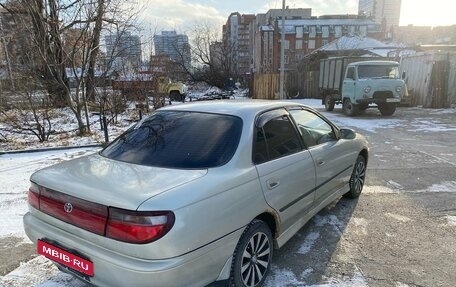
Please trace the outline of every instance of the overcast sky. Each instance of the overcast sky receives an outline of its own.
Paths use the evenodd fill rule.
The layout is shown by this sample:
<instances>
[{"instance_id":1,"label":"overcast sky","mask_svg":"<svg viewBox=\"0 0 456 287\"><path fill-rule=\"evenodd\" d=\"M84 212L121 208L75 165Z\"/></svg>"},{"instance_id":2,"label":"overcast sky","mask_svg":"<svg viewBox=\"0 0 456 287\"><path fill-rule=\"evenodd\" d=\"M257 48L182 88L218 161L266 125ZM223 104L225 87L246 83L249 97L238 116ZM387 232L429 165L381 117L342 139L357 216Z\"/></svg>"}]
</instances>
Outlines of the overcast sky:
<instances>
[{"instance_id":1,"label":"overcast sky","mask_svg":"<svg viewBox=\"0 0 456 287\"><path fill-rule=\"evenodd\" d=\"M231 12L239 12L242 14L251 14L264 13L271 8L281 8L282 0L225 0L221 1L211 0L136 0L142 7L141 18L146 29L159 31L163 29L173 29L184 33L198 21L208 21L221 28L221 25L226 22L227 18ZM456 9L456 0L402 0L401 16L400 25L409 25L407 24L434 26L456 24L456 17L454 16ZM285 4L291 8L312 8L312 15L317 16L327 14L357 14L358 4L358 0L287 0Z\"/></svg>"}]
</instances>

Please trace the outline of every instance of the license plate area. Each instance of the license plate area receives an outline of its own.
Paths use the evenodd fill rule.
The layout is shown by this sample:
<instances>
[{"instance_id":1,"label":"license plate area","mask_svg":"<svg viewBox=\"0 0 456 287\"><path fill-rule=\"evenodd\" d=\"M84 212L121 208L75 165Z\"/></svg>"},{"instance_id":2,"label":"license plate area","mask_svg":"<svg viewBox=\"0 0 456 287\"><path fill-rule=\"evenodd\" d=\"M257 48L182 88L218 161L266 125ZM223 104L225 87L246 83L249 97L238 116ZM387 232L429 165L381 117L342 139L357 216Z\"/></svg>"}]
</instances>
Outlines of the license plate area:
<instances>
[{"instance_id":1,"label":"license plate area","mask_svg":"<svg viewBox=\"0 0 456 287\"><path fill-rule=\"evenodd\" d=\"M400 99L392 98L387 98L386 101L387 102L389 103L394 102L400 102Z\"/></svg>"},{"instance_id":2,"label":"license plate area","mask_svg":"<svg viewBox=\"0 0 456 287\"><path fill-rule=\"evenodd\" d=\"M38 240L37 247L37 253L44 256L52 261L56 262L74 272L79 273L84 276L94 277L94 265L91 261L74 254L46 241L42 240Z\"/></svg>"}]
</instances>

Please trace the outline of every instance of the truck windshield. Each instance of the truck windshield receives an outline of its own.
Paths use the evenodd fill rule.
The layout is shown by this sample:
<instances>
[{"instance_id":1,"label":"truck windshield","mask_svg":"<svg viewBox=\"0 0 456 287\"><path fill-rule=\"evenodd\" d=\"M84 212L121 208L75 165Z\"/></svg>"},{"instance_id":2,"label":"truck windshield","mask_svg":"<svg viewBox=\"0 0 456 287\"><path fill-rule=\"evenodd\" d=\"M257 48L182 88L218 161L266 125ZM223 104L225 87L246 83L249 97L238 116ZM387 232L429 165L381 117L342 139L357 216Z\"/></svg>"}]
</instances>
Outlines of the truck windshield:
<instances>
[{"instance_id":1,"label":"truck windshield","mask_svg":"<svg viewBox=\"0 0 456 287\"><path fill-rule=\"evenodd\" d=\"M399 71L398 66L386 65L361 65L359 66L358 67L358 75L359 79L368 78L385 78L398 79L399 77Z\"/></svg>"}]
</instances>

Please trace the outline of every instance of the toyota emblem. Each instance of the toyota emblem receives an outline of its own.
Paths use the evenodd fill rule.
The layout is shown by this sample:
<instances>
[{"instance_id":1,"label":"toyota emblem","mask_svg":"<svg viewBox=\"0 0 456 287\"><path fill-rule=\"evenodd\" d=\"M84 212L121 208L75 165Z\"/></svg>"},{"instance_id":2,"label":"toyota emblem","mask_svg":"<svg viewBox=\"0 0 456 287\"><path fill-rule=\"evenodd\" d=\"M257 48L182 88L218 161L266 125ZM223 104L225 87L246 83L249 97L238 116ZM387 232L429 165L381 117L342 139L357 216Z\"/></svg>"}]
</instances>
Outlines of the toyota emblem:
<instances>
[{"instance_id":1,"label":"toyota emblem","mask_svg":"<svg viewBox=\"0 0 456 287\"><path fill-rule=\"evenodd\" d=\"M73 211L73 207L71 203L66 203L65 202L64 207L65 212L70 213Z\"/></svg>"}]
</instances>

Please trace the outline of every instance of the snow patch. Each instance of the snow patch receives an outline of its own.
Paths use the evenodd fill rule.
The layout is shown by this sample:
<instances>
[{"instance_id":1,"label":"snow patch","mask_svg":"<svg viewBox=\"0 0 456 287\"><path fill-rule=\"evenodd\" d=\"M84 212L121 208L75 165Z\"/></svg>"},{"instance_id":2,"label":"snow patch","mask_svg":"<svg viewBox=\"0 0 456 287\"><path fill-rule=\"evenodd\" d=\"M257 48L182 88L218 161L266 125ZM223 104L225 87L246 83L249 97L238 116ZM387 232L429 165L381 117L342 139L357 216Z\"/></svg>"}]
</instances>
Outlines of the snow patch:
<instances>
[{"instance_id":1,"label":"snow patch","mask_svg":"<svg viewBox=\"0 0 456 287\"><path fill-rule=\"evenodd\" d=\"M456 181L447 181L449 182L444 182L440 184L435 184L429 187L425 192L456 192Z\"/></svg>"},{"instance_id":2,"label":"snow patch","mask_svg":"<svg viewBox=\"0 0 456 287\"><path fill-rule=\"evenodd\" d=\"M341 234L341 230L344 226L344 224L340 222L340 220L334 215L329 215L325 216L315 215L313 219L314 222L317 227L322 227L326 225L328 225L332 227L334 231L338 234Z\"/></svg>"},{"instance_id":3,"label":"snow patch","mask_svg":"<svg viewBox=\"0 0 456 287\"><path fill-rule=\"evenodd\" d=\"M448 223L448 225L452 226L456 226L456 216L452 216L449 215L445 216L445 217Z\"/></svg>"},{"instance_id":4,"label":"snow patch","mask_svg":"<svg viewBox=\"0 0 456 287\"><path fill-rule=\"evenodd\" d=\"M0 192L0 220L2 223L0 226L0 238L8 236L12 236L21 237L27 240L23 227L23 217L28 210L27 197L27 192L30 185L29 179L32 173L47 166L66 160L92 153L98 149L94 148L86 148L84 149L78 149L38 152L22 154L6 154L0 156L0 181L3 185L3 189Z\"/></svg>"},{"instance_id":5,"label":"snow patch","mask_svg":"<svg viewBox=\"0 0 456 287\"><path fill-rule=\"evenodd\" d=\"M353 223L356 227L357 228L353 229L354 232L362 235L368 235L367 229L368 223L366 219L362 218L353 218L352 221Z\"/></svg>"},{"instance_id":6,"label":"snow patch","mask_svg":"<svg viewBox=\"0 0 456 287\"><path fill-rule=\"evenodd\" d=\"M365 277L359 272L355 272L352 278L342 279L334 279L332 278L328 280L328 283L315 285L307 285L303 287L367 287L369 286Z\"/></svg>"},{"instance_id":7,"label":"snow patch","mask_svg":"<svg viewBox=\"0 0 456 287\"><path fill-rule=\"evenodd\" d=\"M287 269L279 269L273 265L271 269L271 273L270 273L268 278L265 283L265 287L287 286L304 286L304 282L299 281L296 276L291 270Z\"/></svg>"},{"instance_id":8,"label":"snow patch","mask_svg":"<svg viewBox=\"0 0 456 287\"><path fill-rule=\"evenodd\" d=\"M310 232L306 237L303 243L297 252L300 254L305 254L309 252L315 244L320 235L318 232Z\"/></svg>"},{"instance_id":9,"label":"snow patch","mask_svg":"<svg viewBox=\"0 0 456 287\"><path fill-rule=\"evenodd\" d=\"M314 272L314 269L312 268L308 268L306 269L301 273L301 277L303 278L307 278L310 274Z\"/></svg>"},{"instance_id":10,"label":"snow patch","mask_svg":"<svg viewBox=\"0 0 456 287\"><path fill-rule=\"evenodd\" d=\"M326 280L328 282L314 285L308 285L303 281L299 280L295 274L289 269L279 269L272 265L271 273L265 283L265 287L276 287L278 286L283 287L287 286L300 287L368 287L367 281L363 275L358 271L353 274L353 277L345 277L341 279L334 278L330 278ZM300 275L304 278L314 271L312 268L308 268Z\"/></svg>"},{"instance_id":11,"label":"snow patch","mask_svg":"<svg viewBox=\"0 0 456 287\"><path fill-rule=\"evenodd\" d=\"M413 220L408 217L396 214L390 213L386 213L385 215L389 217L398 220L396 221L404 222L408 222Z\"/></svg>"},{"instance_id":12,"label":"snow patch","mask_svg":"<svg viewBox=\"0 0 456 287\"><path fill-rule=\"evenodd\" d=\"M363 191L361 191L365 194L394 194L399 192L395 191L388 187L382 186L364 186Z\"/></svg>"},{"instance_id":13,"label":"snow patch","mask_svg":"<svg viewBox=\"0 0 456 287\"><path fill-rule=\"evenodd\" d=\"M456 131L456 126L442 123L438 121L434 120L424 119L417 118L419 119L416 119L411 123L413 127L412 129L408 129L408 131L432 132Z\"/></svg>"},{"instance_id":14,"label":"snow patch","mask_svg":"<svg viewBox=\"0 0 456 287\"><path fill-rule=\"evenodd\" d=\"M387 185L392 187L394 189L403 189L402 185L401 185L398 183L392 180L388 180L390 181L387 181Z\"/></svg>"}]
</instances>

